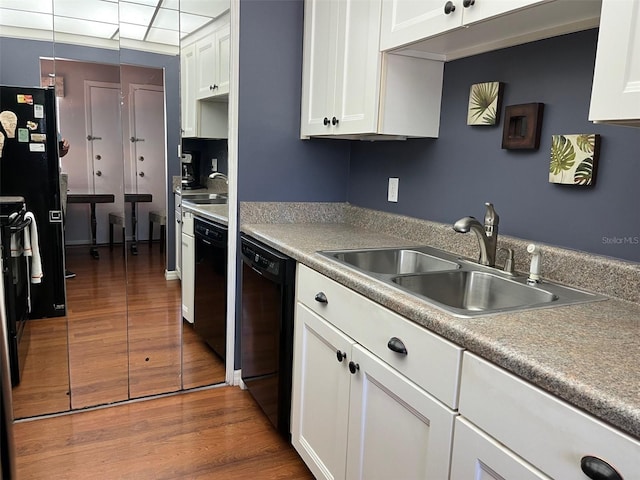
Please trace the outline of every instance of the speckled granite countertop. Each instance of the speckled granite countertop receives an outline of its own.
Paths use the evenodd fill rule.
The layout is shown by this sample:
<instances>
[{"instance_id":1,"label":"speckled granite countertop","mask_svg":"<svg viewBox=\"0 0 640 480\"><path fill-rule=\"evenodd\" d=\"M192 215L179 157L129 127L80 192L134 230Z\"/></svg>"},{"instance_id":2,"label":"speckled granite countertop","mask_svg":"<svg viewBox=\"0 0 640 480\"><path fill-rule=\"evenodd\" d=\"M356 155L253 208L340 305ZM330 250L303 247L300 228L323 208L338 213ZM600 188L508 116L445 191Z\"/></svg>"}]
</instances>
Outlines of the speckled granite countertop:
<instances>
[{"instance_id":1,"label":"speckled granite countertop","mask_svg":"<svg viewBox=\"0 0 640 480\"><path fill-rule=\"evenodd\" d=\"M194 214L224 225L228 225L228 204L216 204L206 205L190 203L187 196L182 202L182 210L194 213Z\"/></svg>"},{"instance_id":2,"label":"speckled granite countertop","mask_svg":"<svg viewBox=\"0 0 640 480\"><path fill-rule=\"evenodd\" d=\"M316 254L318 250L402 246L424 244L411 239L383 233L384 228L369 228L344 222L345 218L338 218L338 223L312 223L318 219L289 218L283 223L258 223L250 210L240 208L242 217L255 223L242 223L241 230L280 250L302 263L513 373L599 418L640 439L640 304L615 298L593 303L472 318L457 318L431 306L424 301ZM636 265L630 264L632 275L637 275Z\"/></svg>"}]
</instances>

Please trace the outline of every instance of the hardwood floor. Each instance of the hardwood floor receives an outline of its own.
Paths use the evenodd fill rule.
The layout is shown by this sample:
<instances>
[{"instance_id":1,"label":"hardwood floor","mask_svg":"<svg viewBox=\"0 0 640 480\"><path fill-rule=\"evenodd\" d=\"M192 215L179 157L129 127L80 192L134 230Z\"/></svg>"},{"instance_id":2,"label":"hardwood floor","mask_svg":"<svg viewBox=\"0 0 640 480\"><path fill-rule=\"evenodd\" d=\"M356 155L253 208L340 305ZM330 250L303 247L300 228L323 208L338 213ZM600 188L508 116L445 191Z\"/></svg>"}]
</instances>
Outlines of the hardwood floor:
<instances>
[{"instance_id":1,"label":"hardwood floor","mask_svg":"<svg viewBox=\"0 0 640 480\"><path fill-rule=\"evenodd\" d=\"M94 410L18 423L14 429L16 444L18 480L65 479L132 479L139 480L182 479L314 479L291 446L278 435L249 394L236 387L220 387L211 389L189 392Z\"/></svg>"},{"instance_id":2,"label":"hardwood floor","mask_svg":"<svg viewBox=\"0 0 640 480\"><path fill-rule=\"evenodd\" d=\"M91 257L86 246L70 247L66 249L68 269L76 273L77 277L67 280L67 317L27 321L27 333L21 342L21 351L26 351L20 385L13 392L15 418L23 418L104 404L225 382L225 364L194 332L189 324L182 325L180 281L167 281L164 276L165 258L156 243L150 251L148 243L139 243L139 256L128 255L125 262L120 245L111 250L104 246L98 247L100 260Z\"/></svg>"}]
</instances>

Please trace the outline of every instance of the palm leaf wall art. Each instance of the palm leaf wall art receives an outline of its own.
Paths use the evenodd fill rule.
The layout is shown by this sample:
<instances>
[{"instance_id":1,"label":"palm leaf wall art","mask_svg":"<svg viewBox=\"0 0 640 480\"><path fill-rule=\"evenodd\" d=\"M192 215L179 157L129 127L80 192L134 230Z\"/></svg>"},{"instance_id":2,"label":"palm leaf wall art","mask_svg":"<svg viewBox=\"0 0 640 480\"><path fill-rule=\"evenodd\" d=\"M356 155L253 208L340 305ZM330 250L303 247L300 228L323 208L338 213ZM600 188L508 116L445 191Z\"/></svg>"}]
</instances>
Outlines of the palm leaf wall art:
<instances>
[{"instance_id":1,"label":"palm leaf wall art","mask_svg":"<svg viewBox=\"0 0 640 480\"><path fill-rule=\"evenodd\" d=\"M495 125L499 122L502 98L502 93L504 84L500 82L486 82L472 85L470 89L467 122L468 125Z\"/></svg>"},{"instance_id":2,"label":"palm leaf wall art","mask_svg":"<svg viewBox=\"0 0 640 480\"><path fill-rule=\"evenodd\" d=\"M595 176L599 150L600 136L596 134L572 134L568 135L552 135L551 156L549 172L549 182L553 183L589 186L595 184Z\"/></svg>"}]
</instances>

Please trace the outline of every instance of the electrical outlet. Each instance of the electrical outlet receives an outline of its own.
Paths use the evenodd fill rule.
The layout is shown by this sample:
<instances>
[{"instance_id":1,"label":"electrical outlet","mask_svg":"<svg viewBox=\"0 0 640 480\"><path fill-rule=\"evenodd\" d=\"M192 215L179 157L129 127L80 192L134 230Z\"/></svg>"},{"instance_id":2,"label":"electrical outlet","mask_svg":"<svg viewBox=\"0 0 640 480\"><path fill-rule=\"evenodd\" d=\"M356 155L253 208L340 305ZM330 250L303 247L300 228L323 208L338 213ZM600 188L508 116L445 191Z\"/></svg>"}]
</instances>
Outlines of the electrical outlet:
<instances>
[{"instance_id":1,"label":"electrical outlet","mask_svg":"<svg viewBox=\"0 0 640 480\"><path fill-rule=\"evenodd\" d=\"M212 172L217 172L218 170L218 162L217 158L211 158L211 168Z\"/></svg>"},{"instance_id":2,"label":"electrical outlet","mask_svg":"<svg viewBox=\"0 0 640 480\"><path fill-rule=\"evenodd\" d=\"M398 202L399 179L399 178L390 177L389 179L388 188L388 201L391 202Z\"/></svg>"}]
</instances>

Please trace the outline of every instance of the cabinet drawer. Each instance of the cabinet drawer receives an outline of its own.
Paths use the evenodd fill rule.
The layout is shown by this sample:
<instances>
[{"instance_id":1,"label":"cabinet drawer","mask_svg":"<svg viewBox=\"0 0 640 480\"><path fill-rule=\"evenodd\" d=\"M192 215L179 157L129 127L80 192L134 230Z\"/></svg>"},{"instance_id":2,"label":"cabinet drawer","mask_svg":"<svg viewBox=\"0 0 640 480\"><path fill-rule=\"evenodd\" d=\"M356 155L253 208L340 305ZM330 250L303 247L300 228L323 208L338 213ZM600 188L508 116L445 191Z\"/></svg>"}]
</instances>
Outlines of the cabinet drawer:
<instances>
[{"instance_id":1,"label":"cabinet drawer","mask_svg":"<svg viewBox=\"0 0 640 480\"><path fill-rule=\"evenodd\" d=\"M187 212L183 211L182 214L182 233L190 236L194 235L193 219L193 215L191 212Z\"/></svg>"},{"instance_id":2,"label":"cabinet drawer","mask_svg":"<svg viewBox=\"0 0 640 480\"><path fill-rule=\"evenodd\" d=\"M636 478L640 469L640 442L490 363L466 351L463 362L460 401L460 414L550 477L566 480L581 480L585 478L580 466L582 457L588 455L602 459L615 468L624 479Z\"/></svg>"},{"instance_id":3,"label":"cabinet drawer","mask_svg":"<svg viewBox=\"0 0 640 480\"><path fill-rule=\"evenodd\" d=\"M301 264L298 269L296 299L308 307L425 390L450 407L457 409L460 372L463 349L420 326L396 314L374 302ZM388 345L389 340L394 337L401 340L407 351L406 355L391 350ZM327 299L326 304L316 300L316 295L322 292Z\"/></svg>"}]
</instances>

